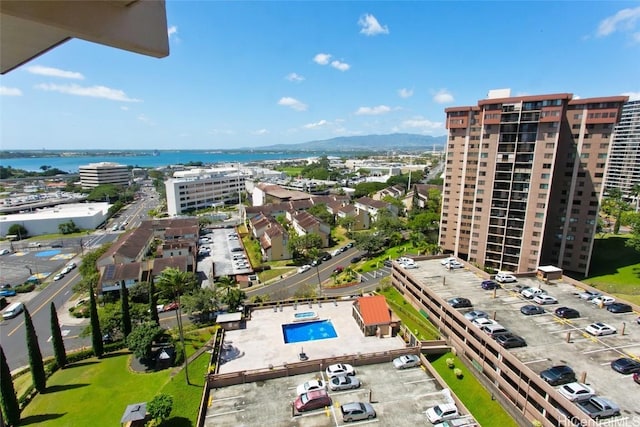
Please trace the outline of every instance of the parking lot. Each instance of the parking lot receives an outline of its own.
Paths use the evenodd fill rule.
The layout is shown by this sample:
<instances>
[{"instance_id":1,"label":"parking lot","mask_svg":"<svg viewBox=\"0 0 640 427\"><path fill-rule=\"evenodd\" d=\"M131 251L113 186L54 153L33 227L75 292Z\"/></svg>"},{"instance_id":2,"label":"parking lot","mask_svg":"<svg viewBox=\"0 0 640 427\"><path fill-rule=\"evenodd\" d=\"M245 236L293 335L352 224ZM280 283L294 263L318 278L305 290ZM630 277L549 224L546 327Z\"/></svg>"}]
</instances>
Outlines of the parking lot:
<instances>
[{"instance_id":1,"label":"parking lot","mask_svg":"<svg viewBox=\"0 0 640 427\"><path fill-rule=\"evenodd\" d=\"M362 383L361 387L355 390L328 392L334 404L330 407L294 415L292 403L296 397L296 387L309 380L322 378L327 379L324 372L292 376L261 382L226 387L212 390L205 426L271 425L276 426L333 426L375 424L381 426L403 426L430 425L424 413L428 408L449 401L448 390L440 390L435 380L421 368L412 368L398 371L389 363L356 367L356 376ZM339 405L355 401L371 402L377 414L377 418L371 420L343 423Z\"/></svg>"},{"instance_id":2,"label":"parking lot","mask_svg":"<svg viewBox=\"0 0 640 427\"><path fill-rule=\"evenodd\" d=\"M595 389L597 395L609 398L620 406L622 413L621 418L638 417L640 410L636 391L639 386L634 383L631 375L623 375L611 370L610 362L621 357L640 358L640 327L635 320L640 313L614 314L578 297L579 289L566 283L546 284L534 278L520 278L517 283L506 284L495 292L481 289L482 279L472 272L465 269L447 270L436 260L418 261L419 268L411 270L411 274L425 283L444 299L463 297L470 299L474 309L484 311L510 331L525 338L528 346L509 350L529 368L537 373L554 365L567 364L575 370L578 380L585 379L586 383ZM538 315L526 316L519 311L522 306L535 303L520 296L519 287L539 287L557 299L559 303L544 306L546 312ZM617 334L595 337L585 333L585 327L594 322L603 322L617 328ZM554 315L555 308L566 305L579 311L581 316L576 319L562 319ZM471 309L460 309L464 312Z\"/></svg>"},{"instance_id":3,"label":"parking lot","mask_svg":"<svg viewBox=\"0 0 640 427\"><path fill-rule=\"evenodd\" d=\"M234 228L213 229L213 230L201 237L202 241L198 244L200 248L209 248L208 254L199 257L198 266L198 270L208 277L213 273L215 277L230 276L240 274L247 274L253 271L243 248L241 240ZM240 263L244 259L246 263ZM234 255L238 258L234 260Z\"/></svg>"},{"instance_id":4,"label":"parking lot","mask_svg":"<svg viewBox=\"0 0 640 427\"><path fill-rule=\"evenodd\" d=\"M14 287L23 283L30 278L36 278L41 281L52 280L55 274L64 267L67 262L77 255L76 247L66 247L64 248L32 248L19 250L8 254L2 255L0 259L1 266L0 271L1 276L0 281L2 284L7 283Z\"/></svg>"}]
</instances>

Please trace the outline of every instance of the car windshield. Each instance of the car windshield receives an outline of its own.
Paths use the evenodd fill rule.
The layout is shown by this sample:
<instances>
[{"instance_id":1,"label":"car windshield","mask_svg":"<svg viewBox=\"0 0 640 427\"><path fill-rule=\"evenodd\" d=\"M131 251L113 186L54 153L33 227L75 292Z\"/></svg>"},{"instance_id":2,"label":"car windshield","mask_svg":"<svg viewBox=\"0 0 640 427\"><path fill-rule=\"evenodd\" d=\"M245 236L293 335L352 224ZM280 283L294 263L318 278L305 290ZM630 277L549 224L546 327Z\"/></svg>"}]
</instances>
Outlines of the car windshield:
<instances>
[{"instance_id":1,"label":"car windshield","mask_svg":"<svg viewBox=\"0 0 640 427\"><path fill-rule=\"evenodd\" d=\"M305 404L309 401L309 398L307 393L303 393L305 394L302 394L300 398L302 403Z\"/></svg>"}]
</instances>

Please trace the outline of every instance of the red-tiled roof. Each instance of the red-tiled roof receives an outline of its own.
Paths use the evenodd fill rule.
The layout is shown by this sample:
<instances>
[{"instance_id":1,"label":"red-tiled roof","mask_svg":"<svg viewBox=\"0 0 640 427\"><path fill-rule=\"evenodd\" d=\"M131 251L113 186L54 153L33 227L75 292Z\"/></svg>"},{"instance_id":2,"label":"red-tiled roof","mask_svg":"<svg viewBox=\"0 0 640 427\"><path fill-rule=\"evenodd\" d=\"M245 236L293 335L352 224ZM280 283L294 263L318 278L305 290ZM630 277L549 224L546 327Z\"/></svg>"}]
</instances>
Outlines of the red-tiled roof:
<instances>
[{"instance_id":1,"label":"red-tiled roof","mask_svg":"<svg viewBox=\"0 0 640 427\"><path fill-rule=\"evenodd\" d=\"M378 296L371 296L361 297L357 299L359 310L365 325L373 325L386 324L390 323L391 319L390 313L384 296L376 295Z\"/></svg>"}]
</instances>

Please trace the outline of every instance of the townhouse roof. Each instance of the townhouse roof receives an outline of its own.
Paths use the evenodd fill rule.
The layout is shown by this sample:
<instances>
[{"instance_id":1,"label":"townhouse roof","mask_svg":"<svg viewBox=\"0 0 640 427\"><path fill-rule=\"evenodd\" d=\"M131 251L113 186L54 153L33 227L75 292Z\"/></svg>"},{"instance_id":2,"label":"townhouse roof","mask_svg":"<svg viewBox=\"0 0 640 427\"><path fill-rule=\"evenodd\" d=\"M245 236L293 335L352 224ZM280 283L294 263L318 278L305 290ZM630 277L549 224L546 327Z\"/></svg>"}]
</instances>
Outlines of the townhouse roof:
<instances>
[{"instance_id":1,"label":"townhouse roof","mask_svg":"<svg viewBox=\"0 0 640 427\"><path fill-rule=\"evenodd\" d=\"M301 228L308 229L312 227L321 223L319 219L313 215L305 211L297 212L293 215L293 219Z\"/></svg>"},{"instance_id":2,"label":"townhouse roof","mask_svg":"<svg viewBox=\"0 0 640 427\"><path fill-rule=\"evenodd\" d=\"M173 256L175 257L164 258L160 258L154 259L153 264L153 272L155 276L159 275L167 268L176 268L181 271L184 272L188 271L187 267L188 263L188 260L186 256Z\"/></svg>"},{"instance_id":3,"label":"townhouse roof","mask_svg":"<svg viewBox=\"0 0 640 427\"><path fill-rule=\"evenodd\" d=\"M389 204L385 202L372 199L372 198L365 196L356 200L356 202L365 206L372 207L378 209L384 209L388 208Z\"/></svg>"},{"instance_id":4,"label":"townhouse roof","mask_svg":"<svg viewBox=\"0 0 640 427\"><path fill-rule=\"evenodd\" d=\"M137 228L127 235L122 236L100 257L99 261L102 261L106 259L111 259L115 256L119 256L131 259L135 259L142 255L142 252L153 235L153 230L146 228Z\"/></svg>"}]
</instances>

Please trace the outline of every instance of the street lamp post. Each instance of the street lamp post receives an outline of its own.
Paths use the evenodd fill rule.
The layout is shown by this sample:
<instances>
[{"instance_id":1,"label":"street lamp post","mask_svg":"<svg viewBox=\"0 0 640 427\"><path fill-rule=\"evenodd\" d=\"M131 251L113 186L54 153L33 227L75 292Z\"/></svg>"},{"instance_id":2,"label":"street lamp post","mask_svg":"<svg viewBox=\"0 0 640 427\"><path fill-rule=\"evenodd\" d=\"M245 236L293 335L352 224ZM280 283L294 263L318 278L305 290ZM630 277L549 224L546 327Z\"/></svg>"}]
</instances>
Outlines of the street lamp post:
<instances>
[{"instance_id":1,"label":"street lamp post","mask_svg":"<svg viewBox=\"0 0 640 427\"><path fill-rule=\"evenodd\" d=\"M323 294L322 289L322 284L319 273L319 267L317 263L315 267L316 269L316 273L318 282L319 292L318 290L319 294L318 293L319 298L322 298Z\"/></svg>"}]
</instances>

